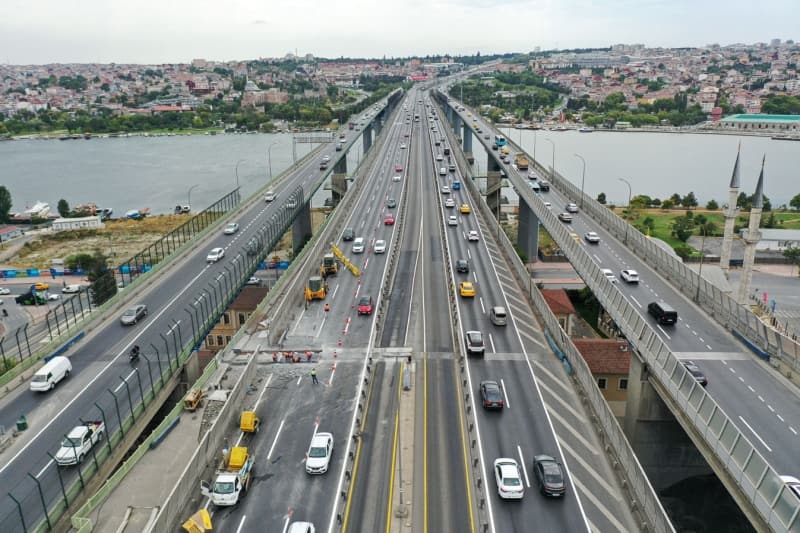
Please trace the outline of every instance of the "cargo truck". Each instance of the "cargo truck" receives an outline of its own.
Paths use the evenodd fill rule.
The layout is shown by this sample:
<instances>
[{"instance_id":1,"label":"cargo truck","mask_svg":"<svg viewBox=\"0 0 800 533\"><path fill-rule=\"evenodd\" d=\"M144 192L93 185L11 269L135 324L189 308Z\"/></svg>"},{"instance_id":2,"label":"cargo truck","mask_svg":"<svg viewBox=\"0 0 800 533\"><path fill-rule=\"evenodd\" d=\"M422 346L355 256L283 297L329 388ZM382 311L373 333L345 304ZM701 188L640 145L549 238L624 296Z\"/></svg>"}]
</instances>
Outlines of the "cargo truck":
<instances>
[{"instance_id":1,"label":"cargo truck","mask_svg":"<svg viewBox=\"0 0 800 533\"><path fill-rule=\"evenodd\" d=\"M526 156L521 153L515 155L514 161L519 171L520 170L527 170L528 168L529 162Z\"/></svg>"},{"instance_id":2,"label":"cargo truck","mask_svg":"<svg viewBox=\"0 0 800 533\"><path fill-rule=\"evenodd\" d=\"M205 496L209 497L212 503L217 506L232 506L237 504L239 500L246 493L252 474L254 457L249 455L247 447L233 447L227 457L224 456L220 467L217 471L213 487L205 481L201 481L201 493Z\"/></svg>"}]
</instances>

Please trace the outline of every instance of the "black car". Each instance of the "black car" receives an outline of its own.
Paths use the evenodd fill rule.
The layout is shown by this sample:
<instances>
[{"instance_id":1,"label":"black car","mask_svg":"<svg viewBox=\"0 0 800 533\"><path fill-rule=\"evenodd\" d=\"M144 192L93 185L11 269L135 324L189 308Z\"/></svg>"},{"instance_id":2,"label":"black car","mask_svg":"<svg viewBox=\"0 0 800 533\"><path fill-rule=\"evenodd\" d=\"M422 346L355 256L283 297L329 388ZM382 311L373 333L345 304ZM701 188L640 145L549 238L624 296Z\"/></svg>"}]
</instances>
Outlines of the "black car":
<instances>
[{"instance_id":1,"label":"black car","mask_svg":"<svg viewBox=\"0 0 800 533\"><path fill-rule=\"evenodd\" d=\"M559 497L565 495L565 481L561 466L552 456L542 454L534 456L533 469L540 491L543 495Z\"/></svg>"},{"instance_id":2,"label":"black car","mask_svg":"<svg viewBox=\"0 0 800 533\"><path fill-rule=\"evenodd\" d=\"M465 259L457 259L456 262L456 271L459 273L469 273L469 264L467 260Z\"/></svg>"},{"instance_id":3,"label":"black car","mask_svg":"<svg viewBox=\"0 0 800 533\"><path fill-rule=\"evenodd\" d=\"M707 378L697 365L692 361L682 361L682 364L693 377L701 386L706 387L708 382Z\"/></svg>"},{"instance_id":4,"label":"black car","mask_svg":"<svg viewBox=\"0 0 800 533\"><path fill-rule=\"evenodd\" d=\"M539 184L540 190L545 192L550 190L550 185L548 181L540 179Z\"/></svg>"},{"instance_id":5,"label":"black car","mask_svg":"<svg viewBox=\"0 0 800 533\"><path fill-rule=\"evenodd\" d=\"M355 237L355 233L353 228L345 228L342 235L342 239L345 241L350 241L354 239Z\"/></svg>"},{"instance_id":6,"label":"black car","mask_svg":"<svg viewBox=\"0 0 800 533\"><path fill-rule=\"evenodd\" d=\"M484 381L480 383L480 393L482 406L487 409L498 409L502 410L504 406L504 399L499 385L494 381Z\"/></svg>"}]
</instances>

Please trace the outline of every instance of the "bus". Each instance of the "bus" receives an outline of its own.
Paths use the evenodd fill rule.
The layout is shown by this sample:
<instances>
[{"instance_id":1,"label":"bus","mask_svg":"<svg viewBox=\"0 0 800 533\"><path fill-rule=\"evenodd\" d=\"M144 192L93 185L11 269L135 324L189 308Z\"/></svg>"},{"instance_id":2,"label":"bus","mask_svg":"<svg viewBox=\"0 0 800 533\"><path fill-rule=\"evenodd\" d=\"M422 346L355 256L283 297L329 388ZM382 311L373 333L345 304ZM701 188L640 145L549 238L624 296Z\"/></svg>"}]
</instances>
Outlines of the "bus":
<instances>
[{"instance_id":1,"label":"bus","mask_svg":"<svg viewBox=\"0 0 800 533\"><path fill-rule=\"evenodd\" d=\"M503 135L495 135L495 142L498 147L502 147L506 145L506 141Z\"/></svg>"}]
</instances>

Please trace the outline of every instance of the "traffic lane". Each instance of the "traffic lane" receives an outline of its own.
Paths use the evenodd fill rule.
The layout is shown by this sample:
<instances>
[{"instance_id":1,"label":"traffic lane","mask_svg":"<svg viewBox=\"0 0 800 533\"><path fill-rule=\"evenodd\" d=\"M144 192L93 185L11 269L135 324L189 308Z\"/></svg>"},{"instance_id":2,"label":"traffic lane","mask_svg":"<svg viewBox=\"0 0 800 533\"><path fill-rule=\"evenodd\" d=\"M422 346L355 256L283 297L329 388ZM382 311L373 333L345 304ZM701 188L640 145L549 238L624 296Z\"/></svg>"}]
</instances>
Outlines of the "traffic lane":
<instances>
[{"instance_id":1,"label":"traffic lane","mask_svg":"<svg viewBox=\"0 0 800 533\"><path fill-rule=\"evenodd\" d=\"M574 494L570 476L566 472L567 492L563 498L546 498L539 493L532 467L534 455L544 453L556 457L564 465L542 404L532 385L530 371L525 361L496 359L490 360L471 358L469 362L476 403L476 415L478 419L486 462L486 488L492 501L497 531L526 531L533 522L546 531L575 531L586 530L580 507ZM493 469L494 460L500 457L514 458L520 466L526 494L521 502L503 500L499 497ZM479 385L482 380L496 380L505 391L506 407L500 412L488 411L479 406Z\"/></svg>"},{"instance_id":2,"label":"traffic lane","mask_svg":"<svg viewBox=\"0 0 800 533\"><path fill-rule=\"evenodd\" d=\"M346 432L355 406L355 399L361 368L361 362L337 362L335 373L327 363L317 365L319 384L313 385L309 374L311 366L303 363L273 365L278 367L258 411L262 419L262 430L247 443L255 457L254 476L249 492L237 507L214 509L213 524L221 531L235 531L244 518L243 531L281 531L286 517L292 511L296 519L302 516L320 526L327 523L337 496L336 489L338 478L345 465ZM312 476L305 473L305 458L314 431L330 431L334 437L334 449L327 474Z\"/></svg>"},{"instance_id":3,"label":"traffic lane","mask_svg":"<svg viewBox=\"0 0 800 533\"><path fill-rule=\"evenodd\" d=\"M461 398L458 392L456 360L452 358L444 359L424 360L425 381L427 389L423 406L426 414L425 427L426 442L424 463L426 467L424 473L426 501L426 515L427 530L445 533L460 533L474 530L470 520L472 503L468 497L467 485L470 481L465 465L467 459L460 413Z\"/></svg>"},{"instance_id":4,"label":"traffic lane","mask_svg":"<svg viewBox=\"0 0 800 533\"><path fill-rule=\"evenodd\" d=\"M774 379L754 361L746 360L696 360L695 362L707 377L708 381L707 390L748 439L760 452L775 470L782 474L797 475L797 443L800 430L800 400L795 393L777 394L773 387Z\"/></svg>"}]
</instances>

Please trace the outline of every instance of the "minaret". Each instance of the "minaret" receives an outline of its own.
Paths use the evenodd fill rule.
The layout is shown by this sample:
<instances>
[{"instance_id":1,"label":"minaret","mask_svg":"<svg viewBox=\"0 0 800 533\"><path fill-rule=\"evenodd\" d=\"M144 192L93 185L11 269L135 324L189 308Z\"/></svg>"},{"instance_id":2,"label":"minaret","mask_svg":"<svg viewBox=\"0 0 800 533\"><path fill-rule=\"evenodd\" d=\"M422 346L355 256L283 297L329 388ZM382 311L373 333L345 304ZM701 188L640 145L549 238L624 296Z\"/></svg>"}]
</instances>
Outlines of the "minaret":
<instances>
[{"instance_id":1,"label":"minaret","mask_svg":"<svg viewBox=\"0 0 800 533\"><path fill-rule=\"evenodd\" d=\"M740 183L740 148L741 142L737 150L737 155L729 187L729 196L726 209L724 213L725 218L724 233L723 237L720 261L720 266L727 276L729 270L735 219L738 212L737 205Z\"/></svg>"},{"instance_id":2,"label":"minaret","mask_svg":"<svg viewBox=\"0 0 800 533\"><path fill-rule=\"evenodd\" d=\"M748 229L744 236L745 247L744 256L743 270L739 285L739 296L738 300L741 305L747 305L752 278L752 270L754 262L756 245L760 239L761 235L759 229L763 203L763 190L764 168L765 157L763 158L761 170L754 195L751 209Z\"/></svg>"}]
</instances>

